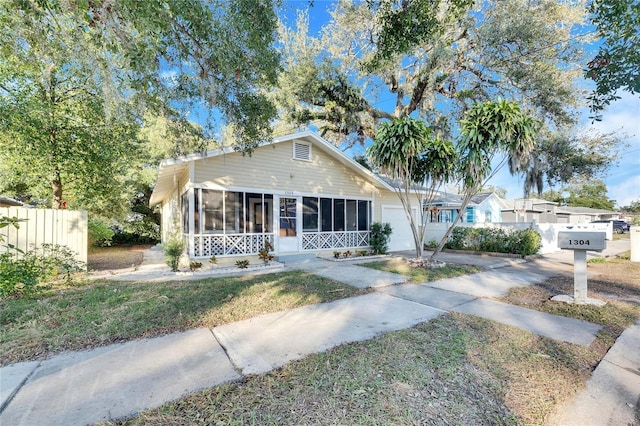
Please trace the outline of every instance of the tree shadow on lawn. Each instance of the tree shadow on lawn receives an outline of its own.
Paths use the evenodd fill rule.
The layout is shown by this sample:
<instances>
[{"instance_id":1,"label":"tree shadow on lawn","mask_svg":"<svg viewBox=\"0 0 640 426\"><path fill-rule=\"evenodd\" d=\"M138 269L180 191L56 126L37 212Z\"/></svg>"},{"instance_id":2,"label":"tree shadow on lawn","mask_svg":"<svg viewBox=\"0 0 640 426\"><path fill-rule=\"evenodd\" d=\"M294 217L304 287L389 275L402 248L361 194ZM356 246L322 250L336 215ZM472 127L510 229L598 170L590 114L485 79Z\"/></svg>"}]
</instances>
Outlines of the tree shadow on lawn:
<instances>
[{"instance_id":1,"label":"tree shadow on lawn","mask_svg":"<svg viewBox=\"0 0 640 426\"><path fill-rule=\"evenodd\" d=\"M0 302L0 322L4 330L0 343L3 354L3 364L40 358L66 350L82 350L136 339L154 337L198 327L212 327L231 322L247 319L261 314L280 311L314 303L326 302L359 294L364 292L321 277L297 271L255 276L214 278L197 281L186 281L158 283L102 281L92 282L86 286L49 292L38 299L9 299Z\"/></svg>"},{"instance_id":2,"label":"tree shadow on lawn","mask_svg":"<svg viewBox=\"0 0 640 426\"><path fill-rule=\"evenodd\" d=\"M242 380L206 390L117 424L171 424L177 417L186 423L205 418L212 423L227 422L288 425L311 424L541 424L554 407L577 392L592 368L591 359L585 357L581 348L534 335L525 331L463 314L447 314L408 329L390 332L369 340L341 345L325 352L311 355L265 374L248 376Z\"/></svg>"}]
</instances>

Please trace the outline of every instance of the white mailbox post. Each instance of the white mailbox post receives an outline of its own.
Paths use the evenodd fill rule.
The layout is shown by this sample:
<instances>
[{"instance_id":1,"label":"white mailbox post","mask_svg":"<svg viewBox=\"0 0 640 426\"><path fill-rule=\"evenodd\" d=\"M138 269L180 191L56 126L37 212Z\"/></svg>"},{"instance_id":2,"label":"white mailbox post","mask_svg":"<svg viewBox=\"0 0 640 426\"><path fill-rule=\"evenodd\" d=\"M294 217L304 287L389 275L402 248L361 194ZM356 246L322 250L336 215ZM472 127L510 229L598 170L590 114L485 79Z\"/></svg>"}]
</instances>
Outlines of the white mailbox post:
<instances>
[{"instance_id":1,"label":"white mailbox post","mask_svg":"<svg viewBox=\"0 0 640 426\"><path fill-rule=\"evenodd\" d=\"M574 293L573 298L561 297L556 296L552 300L559 300L579 304L593 304L601 306L605 303L595 299L589 299L587 296L587 268L586 255L587 251L603 251L606 247L606 232L567 231L569 232L558 232L558 247L562 249L574 250Z\"/></svg>"}]
</instances>

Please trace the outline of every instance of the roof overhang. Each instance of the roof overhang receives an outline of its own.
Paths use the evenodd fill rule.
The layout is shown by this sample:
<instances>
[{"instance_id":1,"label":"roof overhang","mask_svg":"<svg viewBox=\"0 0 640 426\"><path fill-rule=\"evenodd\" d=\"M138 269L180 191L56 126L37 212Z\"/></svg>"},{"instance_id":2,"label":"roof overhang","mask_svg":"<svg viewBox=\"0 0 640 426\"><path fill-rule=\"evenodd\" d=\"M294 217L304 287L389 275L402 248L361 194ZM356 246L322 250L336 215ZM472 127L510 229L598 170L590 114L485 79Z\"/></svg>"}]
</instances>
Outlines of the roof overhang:
<instances>
[{"instance_id":1,"label":"roof overhang","mask_svg":"<svg viewBox=\"0 0 640 426\"><path fill-rule=\"evenodd\" d=\"M159 204L164 200L170 197L173 192L176 188L178 178L189 166L189 162L179 162L172 164L166 164L164 159L158 170L158 174L154 188L149 200L149 205L152 206Z\"/></svg>"},{"instance_id":2,"label":"roof overhang","mask_svg":"<svg viewBox=\"0 0 640 426\"><path fill-rule=\"evenodd\" d=\"M237 152L232 148L223 148L225 149L210 150L206 152L191 154L175 158L165 159L160 163L156 183L149 201L150 207L158 204L171 197L171 195L177 188L178 177L187 171L191 163L200 160ZM306 131L274 138L270 141L259 145L262 146L296 140L302 140L309 141L314 145L330 155L341 163L364 177L376 187L393 191L392 187L367 169L348 157L340 150L314 132L310 131Z\"/></svg>"},{"instance_id":3,"label":"roof overhang","mask_svg":"<svg viewBox=\"0 0 640 426\"><path fill-rule=\"evenodd\" d=\"M0 207L19 206L23 206L22 202L9 197L1 196L0 197Z\"/></svg>"}]
</instances>

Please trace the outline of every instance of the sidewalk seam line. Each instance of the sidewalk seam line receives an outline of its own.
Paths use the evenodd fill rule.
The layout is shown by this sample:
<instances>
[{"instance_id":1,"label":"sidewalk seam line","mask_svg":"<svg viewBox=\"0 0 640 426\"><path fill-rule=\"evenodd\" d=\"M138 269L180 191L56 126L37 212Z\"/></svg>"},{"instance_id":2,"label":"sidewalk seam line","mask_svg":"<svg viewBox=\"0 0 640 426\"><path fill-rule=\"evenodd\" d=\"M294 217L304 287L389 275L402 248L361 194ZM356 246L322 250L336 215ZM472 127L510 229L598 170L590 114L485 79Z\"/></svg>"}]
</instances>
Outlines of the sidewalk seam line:
<instances>
[{"instance_id":1,"label":"sidewalk seam line","mask_svg":"<svg viewBox=\"0 0 640 426\"><path fill-rule=\"evenodd\" d=\"M0 415L5 410L15 397L17 394L24 386L28 380L41 365L43 361L38 361L38 363L33 369L19 384L14 390L7 398L0 407Z\"/></svg>"},{"instance_id":2,"label":"sidewalk seam line","mask_svg":"<svg viewBox=\"0 0 640 426\"><path fill-rule=\"evenodd\" d=\"M640 370L634 370L628 367L623 366L615 362L605 359L606 357L609 353L611 349L612 348L610 348L605 355L605 356L598 365L594 371L604 362L605 362L612 366L616 368L622 369L638 376L640 376Z\"/></svg>"},{"instance_id":3,"label":"sidewalk seam line","mask_svg":"<svg viewBox=\"0 0 640 426\"><path fill-rule=\"evenodd\" d=\"M391 294L380 291L375 291L375 293L384 294L384 295L396 298L402 300L418 304L432 309L440 311L446 314L449 314L453 308L448 309L444 309L440 308L424 303L404 297L403 297L399 295ZM465 302L456 306L456 307L471 302L470 300L469 302ZM477 299L472 299L475 300Z\"/></svg>"},{"instance_id":4,"label":"sidewalk seam line","mask_svg":"<svg viewBox=\"0 0 640 426\"><path fill-rule=\"evenodd\" d=\"M229 361L233 368L239 375L241 377L245 377L241 368L235 364L231 358L227 349L218 338L215 333L213 328L209 329L209 330L214 339L222 349L225 355Z\"/></svg>"}]
</instances>

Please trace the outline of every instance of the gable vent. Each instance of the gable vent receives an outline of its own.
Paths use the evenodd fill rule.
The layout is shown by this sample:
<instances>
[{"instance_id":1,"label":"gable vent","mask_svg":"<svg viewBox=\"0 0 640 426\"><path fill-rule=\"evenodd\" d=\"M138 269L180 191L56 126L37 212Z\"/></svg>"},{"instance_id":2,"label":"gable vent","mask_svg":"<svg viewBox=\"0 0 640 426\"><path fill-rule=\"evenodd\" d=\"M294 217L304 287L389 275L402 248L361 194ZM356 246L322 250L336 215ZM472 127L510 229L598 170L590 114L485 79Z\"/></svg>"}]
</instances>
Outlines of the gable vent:
<instances>
[{"instance_id":1,"label":"gable vent","mask_svg":"<svg viewBox=\"0 0 640 426\"><path fill-rule=\"evenodd\" d=\"M293 158L297 160L311 161L311 145L307 143L295 142L294 140L293 145Z\"/></svg>"}]
</instances>

